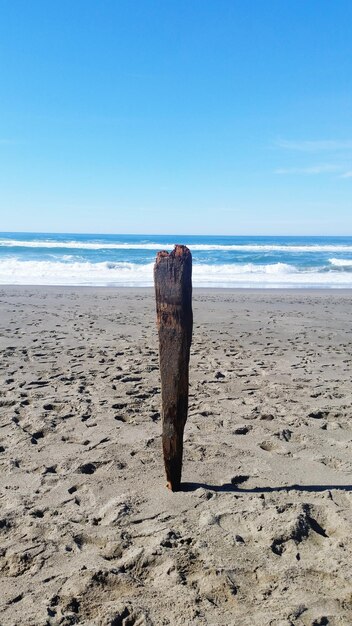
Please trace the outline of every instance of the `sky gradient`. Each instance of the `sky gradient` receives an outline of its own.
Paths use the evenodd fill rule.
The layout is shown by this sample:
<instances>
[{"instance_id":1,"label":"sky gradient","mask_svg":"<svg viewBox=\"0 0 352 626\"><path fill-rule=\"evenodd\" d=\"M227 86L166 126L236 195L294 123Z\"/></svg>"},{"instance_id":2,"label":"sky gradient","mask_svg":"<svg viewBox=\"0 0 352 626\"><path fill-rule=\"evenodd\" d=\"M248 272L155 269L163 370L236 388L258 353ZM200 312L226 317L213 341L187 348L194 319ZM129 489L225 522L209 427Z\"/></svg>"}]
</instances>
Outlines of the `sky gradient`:
<instances>
[{"instance_id":1,"label":"sky gradient","mask_svg":"<svg viewBox=\"0 0 352 626\"><path fill-rule=\"evenodd\" d=\"M0 231L272 235L352 235L352 42L350 34L352 7L350 0L265 0L75 0L0 0Z\"/></svg>"}]
</instances>

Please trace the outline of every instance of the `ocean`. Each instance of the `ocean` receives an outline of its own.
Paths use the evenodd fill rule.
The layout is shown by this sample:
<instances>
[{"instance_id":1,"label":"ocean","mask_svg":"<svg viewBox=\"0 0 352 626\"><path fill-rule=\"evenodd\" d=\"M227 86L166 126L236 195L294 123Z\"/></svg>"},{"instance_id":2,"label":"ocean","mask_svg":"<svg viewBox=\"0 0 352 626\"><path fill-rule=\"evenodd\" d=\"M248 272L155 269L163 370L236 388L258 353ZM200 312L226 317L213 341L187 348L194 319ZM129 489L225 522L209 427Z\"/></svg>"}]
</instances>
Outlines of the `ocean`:
<instances>
[{"instance_id":1,"label":"ocean","mask_svg":"<svg viewBox=\"0 0 352 626\"><path fill-rule=\"evenodd\" d=\"M241 288L352 288L352 237L289 237L211 236L64 234L36 233L0 233L0 284L25 285L146 286L153 285L153 265L157 251L164 249L171 251L175 243L185 244L190 248L193 258L193 287Z\"/></svg>"}]
</instances>

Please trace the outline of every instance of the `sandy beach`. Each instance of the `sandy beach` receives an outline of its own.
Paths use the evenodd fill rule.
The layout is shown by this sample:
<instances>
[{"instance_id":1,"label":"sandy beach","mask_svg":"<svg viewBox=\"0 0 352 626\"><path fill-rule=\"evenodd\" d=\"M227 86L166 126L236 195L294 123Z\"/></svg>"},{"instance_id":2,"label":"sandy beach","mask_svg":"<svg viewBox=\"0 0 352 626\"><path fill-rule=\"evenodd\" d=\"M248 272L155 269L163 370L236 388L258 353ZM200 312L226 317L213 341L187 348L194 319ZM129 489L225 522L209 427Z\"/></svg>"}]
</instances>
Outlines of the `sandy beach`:
<instances>
[{"instance_id":1,"label":"sandy beach","mask_svg":"<svg viewBox=\"0 0 352 626\"><path fill-rule=\"evenodd\" d=\"M351 291L267 290L194 290L194 331L191 355L189 416L186 426L182 492L167 491L161 452L160 386L153 289L0 287L0 474L0 626L52 626L78 624L93 626L297 626L351 625L352 621L352 417L352 397Z\"/></svg>"}]
</instances>

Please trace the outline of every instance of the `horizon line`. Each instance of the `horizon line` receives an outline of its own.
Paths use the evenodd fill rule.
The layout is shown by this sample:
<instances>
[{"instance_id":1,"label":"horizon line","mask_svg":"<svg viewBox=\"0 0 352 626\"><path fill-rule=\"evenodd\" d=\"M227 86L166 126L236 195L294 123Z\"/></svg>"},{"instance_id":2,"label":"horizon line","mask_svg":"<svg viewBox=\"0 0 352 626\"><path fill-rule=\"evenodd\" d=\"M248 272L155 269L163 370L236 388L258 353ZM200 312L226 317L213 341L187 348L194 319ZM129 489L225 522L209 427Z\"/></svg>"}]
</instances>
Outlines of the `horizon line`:
<instances>
[{"instance_id":1,"label":"horizon line","mask_svg":"<svg viewBox=\"0 0 352 626\"><path fill-rule=\"evenodd\" d=\"M112 232L108 233L98 232L60 231L35 231L28 230L24 231L0 231L0 235L11 235L15 234L22 235L78 235L87 236L91 235L104 236L123 236L134 237L138 236L153 237L167 237L220 237L224 238L243 237L300 237L304 238L315 237L338 237L345 238L352 237L352 234L335 234L331 235L321 234L255 234L218 234L210 234L174 233L132 233Z\"/></svg>"}]
</instances>

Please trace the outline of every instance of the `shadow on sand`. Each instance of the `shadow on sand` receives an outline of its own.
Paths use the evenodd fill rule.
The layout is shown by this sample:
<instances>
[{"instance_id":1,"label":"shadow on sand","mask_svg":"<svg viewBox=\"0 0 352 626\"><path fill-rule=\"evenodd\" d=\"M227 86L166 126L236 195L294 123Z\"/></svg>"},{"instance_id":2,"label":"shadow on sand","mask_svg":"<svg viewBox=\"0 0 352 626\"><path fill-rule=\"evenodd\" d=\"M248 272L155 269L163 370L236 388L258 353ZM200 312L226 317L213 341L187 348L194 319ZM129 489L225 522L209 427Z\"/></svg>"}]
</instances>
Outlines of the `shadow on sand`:
<instances>
[{"instance_id":1,"label":"shadow on sand","mask_svg":"<svg viewBox=\"0 0 352 626\"><path fill-rule=\"evenodd\" d=\"M182 482L180 491L189 492L201 488L211 491L218 492L232 492L237 494L246 493L263 493L286 492L296 491L305 492L315 492L317 493L326 491L337 490L348 492L352 491L352 485L300 485L296 484L284 486L268 487L261 487L247 488L244 486L239 486L238 484L228 483L221 485L214 485L203 483Z\"/></svg>"}]
</instances>

